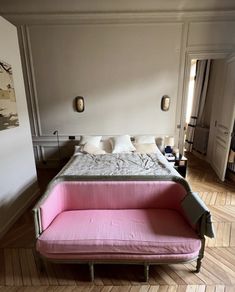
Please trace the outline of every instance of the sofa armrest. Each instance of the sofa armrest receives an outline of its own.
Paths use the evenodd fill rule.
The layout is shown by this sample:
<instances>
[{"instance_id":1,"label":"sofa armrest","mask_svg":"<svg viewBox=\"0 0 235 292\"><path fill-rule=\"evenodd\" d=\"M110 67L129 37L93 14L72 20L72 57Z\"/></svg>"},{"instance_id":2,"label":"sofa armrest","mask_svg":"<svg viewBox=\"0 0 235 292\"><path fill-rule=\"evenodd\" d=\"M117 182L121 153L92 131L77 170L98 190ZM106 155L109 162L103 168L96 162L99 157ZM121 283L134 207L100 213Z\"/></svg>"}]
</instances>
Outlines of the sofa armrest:
<instances>
[{"instance_id":1,"label":"sofa armrest","mask_svg":"<svg viewBox=\"0 0 235 292\"><path fill-rule=\"evenodd\" d=\"M40 200L35 206L33 209L35 226L36 236L37 237L48 227L55 218L55 217L66 209L65 191L62 185L58 184L55 185L53 184L48 187L48 188L46 192Z\"/></svg>"},{"instance_id":2,"label":"sofa armrest","mask_svg":"<svg viewBox=\"0 0 235 292\"><path fill-rule=\"evenodd\" d=\"M39 209L37 208L33 208L32 212L33 211L34 218L35 232L36 238L38 238L42 231L41 223L40 220Z\"/></svg>"},{"instance_id":3,"label":"sofa armrest","mask_svg":"<svg viewBox=\"0 0 235 292\"><path fill-rule=\"evenodd\" d=\"M185 215L186 218L190 224L195 226L196 224L198 227L198 231L201 237L205 235L212 238L214 237L214 233L213 226L211 221L211 217L210 212L206 205L205 204L201 199L197 193L193 192L189 192L181 202L181 206Z\"/></svg>"}]
</instances>

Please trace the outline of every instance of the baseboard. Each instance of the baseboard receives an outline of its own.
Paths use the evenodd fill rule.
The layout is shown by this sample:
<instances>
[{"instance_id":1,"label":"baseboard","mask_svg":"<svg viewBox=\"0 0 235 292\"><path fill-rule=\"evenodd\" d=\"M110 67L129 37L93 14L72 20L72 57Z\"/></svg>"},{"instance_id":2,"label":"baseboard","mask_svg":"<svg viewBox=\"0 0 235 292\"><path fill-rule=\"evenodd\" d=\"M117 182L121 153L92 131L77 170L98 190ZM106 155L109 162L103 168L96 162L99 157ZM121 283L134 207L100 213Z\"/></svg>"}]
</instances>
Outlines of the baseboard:
<instances>
[{"instance_id":1,"label":"baseboard","mask_svg":"<svg viewBox=\"0 0 235 292\"><path fill-rule=\"evenodd\" d=\"M38 185L37 187L32 194L22 205L23 206L17 209L17 210L7 223L5 223L2 227L0 231L0 238L2 238L9 230L12 226L19 218L27 209L39 195L40 193L40 189L39 191Z\"/></svg>"}]
</instances>

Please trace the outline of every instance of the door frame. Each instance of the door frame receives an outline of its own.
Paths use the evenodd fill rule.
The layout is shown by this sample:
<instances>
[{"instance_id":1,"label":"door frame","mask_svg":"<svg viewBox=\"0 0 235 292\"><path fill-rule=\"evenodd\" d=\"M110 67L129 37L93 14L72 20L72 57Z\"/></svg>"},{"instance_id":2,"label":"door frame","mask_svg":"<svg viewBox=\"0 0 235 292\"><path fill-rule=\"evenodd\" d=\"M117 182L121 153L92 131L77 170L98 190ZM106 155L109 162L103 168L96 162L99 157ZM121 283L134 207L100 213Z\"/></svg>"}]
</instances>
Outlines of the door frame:
<instances>
[{"instance_id":1,"label":"door frame","mask_svg":"<svg viewBox=\"0 0 235 292\"><path fill-rule=\"evenodd\" d=\"M212 59L226 59L234 57L230 50L226 52L227 51L214 52L207 50L209 51L197 52L186 52L185 59L184 77L183 80L183 90L181 108L180 122L179 141L178 146L179 144L179 151L182 155L184 152L184 135L185 131L184 127L186 118L187 100L188 96L188 90L190 74L191 64L191 60L195 59L199 60Z\"/></svg>"}]
</instances>

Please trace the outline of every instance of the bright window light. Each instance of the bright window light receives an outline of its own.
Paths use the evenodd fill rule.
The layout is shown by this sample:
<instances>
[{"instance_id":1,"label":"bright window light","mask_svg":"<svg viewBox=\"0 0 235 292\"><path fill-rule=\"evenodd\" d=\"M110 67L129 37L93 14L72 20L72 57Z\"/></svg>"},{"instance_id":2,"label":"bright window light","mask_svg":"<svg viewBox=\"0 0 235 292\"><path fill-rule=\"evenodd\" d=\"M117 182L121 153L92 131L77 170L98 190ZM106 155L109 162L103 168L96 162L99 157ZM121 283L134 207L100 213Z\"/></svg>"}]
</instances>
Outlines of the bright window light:
<instances>
[{"instance_id":1,"label":"bright window light","mask_svg":"<svg viewBox=\"0 0 235 292\"><path fill-rule=\"evenodd\" d=\"M188 91L187 107L186 114L186 121L187 125L189 123L192 110L193 101L194 91L195 80L196 70L196 61L198 60L192 60L191 62L190 75Z\"/></svg>"}]
</instances>

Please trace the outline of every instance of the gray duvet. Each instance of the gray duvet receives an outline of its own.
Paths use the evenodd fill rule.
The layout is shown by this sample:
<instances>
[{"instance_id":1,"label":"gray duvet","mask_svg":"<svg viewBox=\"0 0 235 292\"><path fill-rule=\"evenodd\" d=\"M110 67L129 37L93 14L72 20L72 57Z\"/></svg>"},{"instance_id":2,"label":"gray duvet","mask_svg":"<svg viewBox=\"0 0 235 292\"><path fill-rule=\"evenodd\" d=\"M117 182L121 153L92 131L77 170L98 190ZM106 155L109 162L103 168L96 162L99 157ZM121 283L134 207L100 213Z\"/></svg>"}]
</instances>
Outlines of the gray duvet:
<instances>
[{"instance_id":1,"label":"gray duvet","mask_svg":"<svg viewBox=\"0 0 235 292\"><path fill-rule=\"evenodd\" d=\"M72 157L68 164L65 166L59 174L61 176L143 176L147 175L156 176L168 176L170 175L179 176L178 172L174 168L173 166L169 164L165 157L160 153L147 154L131 153L105 154L101 155L81 154Z\"/></svg>"}]
</instances>

